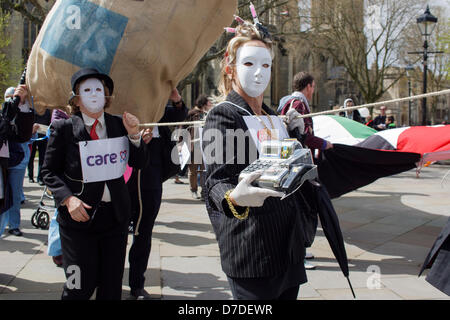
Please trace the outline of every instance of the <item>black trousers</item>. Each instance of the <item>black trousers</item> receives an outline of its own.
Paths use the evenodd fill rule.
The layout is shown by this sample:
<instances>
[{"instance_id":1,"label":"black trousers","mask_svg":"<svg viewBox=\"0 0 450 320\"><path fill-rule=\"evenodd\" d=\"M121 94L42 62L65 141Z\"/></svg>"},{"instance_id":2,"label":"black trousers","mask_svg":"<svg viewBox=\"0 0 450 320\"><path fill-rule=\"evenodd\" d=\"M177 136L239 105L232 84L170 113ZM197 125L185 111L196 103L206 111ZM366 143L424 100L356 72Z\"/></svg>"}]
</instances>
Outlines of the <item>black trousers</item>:
<instances>
[{"instance_id":1,"label":"black trousers","mask_svg":"<svg viewBox=\"0 0 450 320\"><path fill-rule=\"evenodd\" d=\"M47 146L47 139L46 139L38 141L34 141L32 144L32 148L28 164L28 177L31 179L35 178L34 177L34 161L36 150L40 151L39 152L38 167L37 180L40 181L42 180L41 173L40 174L41 169L44 159ZM38 134L38 138L40 138L44 136L45 135Z\"/></svg>"},{"instance_id":2,"label":"black trousers","mask_svg":"<svg viewBox=\"0 0 450 320\"><path fill-rule=\"evenodd\" d=\"M298 295L299 289L299 285L294 286L286 289L278 296L268 293L271 290L267 290L267 285L264 279L257 279L259 278L252 279L244 278L240 279L227 277L233 296L234 300L296 300Z\"/></svg>"},{"instance_id":3,"label":"black trousers","mask_svg":"<svg viewBox=\"0 0 450 320\"><path fill-rule=\"evenodd\" d=\"M97 288L96 300L120 300L122 291L122 281L125 261L127 240L127 223L119 223L116 219L110 203L98 208L87 230L80 230L64 227L60 225L60 234L63 257L63 265L67 280L64 286L62 297L63 300L89 300Z\"/></svg>"},{"instance_id":4,"label":"black trousers","mask_svg":"<svg viewBox=\"0 0 450 320\"><path fill-rule=\"evenodd\" d=\"M129 285L131 290L135 290L144 288L145 278L144 274L147 270L148 262L151 250L152 236L153 227L161 205L162 189L157 189L153 190L142 190L142 204L143 208L142 212L142 216L139 223L139 210L133 210L132 215L133 226L137 228L138 234L133 236L133 241L129 253L129 263L130 267L129 274Z\"/></svg>"}]
</instances>

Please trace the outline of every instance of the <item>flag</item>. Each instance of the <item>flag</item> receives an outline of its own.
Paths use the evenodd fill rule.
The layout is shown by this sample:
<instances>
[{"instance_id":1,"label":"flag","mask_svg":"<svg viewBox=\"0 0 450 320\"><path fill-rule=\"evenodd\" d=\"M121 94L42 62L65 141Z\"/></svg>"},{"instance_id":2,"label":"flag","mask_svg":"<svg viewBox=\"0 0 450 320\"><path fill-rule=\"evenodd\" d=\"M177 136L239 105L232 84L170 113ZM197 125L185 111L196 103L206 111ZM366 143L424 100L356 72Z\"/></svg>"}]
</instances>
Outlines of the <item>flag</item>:
<instances>
[{"instance_id":1,"label":"flag","mask_svg":"<svg viewBox=\"0 0 450 320\"><path fill-rule=\"evenodd\" d=\"M313 117L313 123L315 136L322 138L333 143L337 143L349 145L354 145L359 143L377 132L377 131L360 123L344 117L332 115L322 115Z\"/></svg>"}]
</instances>

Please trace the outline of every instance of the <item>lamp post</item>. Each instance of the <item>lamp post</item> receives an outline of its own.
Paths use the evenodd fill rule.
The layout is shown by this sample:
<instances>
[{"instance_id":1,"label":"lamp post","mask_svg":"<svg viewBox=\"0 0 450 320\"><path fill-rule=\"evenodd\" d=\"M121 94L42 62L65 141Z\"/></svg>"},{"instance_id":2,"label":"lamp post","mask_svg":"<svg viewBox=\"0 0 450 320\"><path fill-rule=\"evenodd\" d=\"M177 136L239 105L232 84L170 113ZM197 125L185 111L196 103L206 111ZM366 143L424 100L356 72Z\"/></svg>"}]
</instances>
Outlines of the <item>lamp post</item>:
<instances>
[{"instance_id":1,"label":"lamp post","mask_svg":"<svg viewBox=\"0 0 450 320\"><path fill-rule=\"evenodd\" d=\"M424 38L423 53L423 93L425 94L427 91L427 74L428 68L427 64L428 54L428 40L436 25L438 18L432 15L430 11L428 4L425 11L422 15L417 18L417 22L419 29L421 33ZM426 98L422 98L422 125L427 125L426 116L427 118Z\"/></svg>"},{"instance_id":2,"label":"lamp post","mask_svg":"<svg viewBox=\"0 0 450 320\"><path fill-rule=\"evenodd\" d=\"M411 91L411 80L410 71L414 70L414 67L410 64L408 64L405 69L407 74L408 82L408 96L410 97L412 92ZM412 101L410 100L409 99L408 106L408 125L410 126L412 125L411 114Z\"/></svg>"}]
</instances>

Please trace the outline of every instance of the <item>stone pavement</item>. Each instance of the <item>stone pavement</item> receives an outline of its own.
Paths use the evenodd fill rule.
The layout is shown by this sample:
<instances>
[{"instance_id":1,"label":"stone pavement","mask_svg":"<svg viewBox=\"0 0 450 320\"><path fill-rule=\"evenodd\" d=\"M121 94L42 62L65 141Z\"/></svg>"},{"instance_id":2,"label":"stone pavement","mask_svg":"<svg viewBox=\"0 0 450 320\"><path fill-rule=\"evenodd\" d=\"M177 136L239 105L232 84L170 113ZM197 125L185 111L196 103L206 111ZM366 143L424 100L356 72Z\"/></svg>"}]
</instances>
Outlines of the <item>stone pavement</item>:
<instances>
[{"instance_id":1,"label":"stone pavement","mask_svg":"<svg viewBox=\"0 0 450 320\"><path fill-rule=\"evenodd\" d=\"M450 215L450 177L441 186L441 180L450 168L447 164L423 168L420 178L416 179L414 170L391 177L381 179L372 184L333 201L340 220L349 259L350 277L358 299L450 299L446 295L427 283L424 276L417 278L421 265L432 244ZM147 274L146 288L155 299L232 299L226 277L221 269L218 248L203 202L191 199L187 179L183 179L184 185L174 184L172 179L165 183L162 206L154 229L152 250ZM65 278L62 269L56 267L47 255L47 230L35 229L31 224L30 219L40 200L43 190L38 184L30 184L26 178L25 183L26 202L22 209L22 225L23 237L10 236L6 231L0 240L0 300L15 299L59 299ZM309 250L316 256L312 263L318 265L316 270L307 271L308 283L300 287L299 299L353 299L346 280L340 271L320 227L313 245ZM129 298L128 277L128 262L125 267L123 299Z\"/></svg>"}]
</instances>

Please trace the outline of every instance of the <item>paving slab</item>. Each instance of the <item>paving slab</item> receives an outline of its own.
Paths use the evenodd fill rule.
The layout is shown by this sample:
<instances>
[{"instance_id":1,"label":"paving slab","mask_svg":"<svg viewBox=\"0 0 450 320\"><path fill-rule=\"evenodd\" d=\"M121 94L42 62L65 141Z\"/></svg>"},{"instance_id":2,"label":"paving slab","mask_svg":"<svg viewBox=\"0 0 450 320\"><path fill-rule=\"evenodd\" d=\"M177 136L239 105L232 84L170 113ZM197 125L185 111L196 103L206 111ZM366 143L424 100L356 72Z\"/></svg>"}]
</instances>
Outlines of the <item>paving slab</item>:
<instances>
[{"instance_id":1,"label":"paving slab","mask_svg":"<svg viewBox=\"0 0 450 320\"><path fill-rule=\"evenodd\" d=\"M435 288L427 282L426 283L425 277L409 277L407 278L382 278L381 281L386 287L394 292L398 295L403 299L443 299L448 300L450 299L447 295Z\"/></svg>"},{"instance_id":2,"label":"paving slab","mask_svg":"<svg viewBox=\"0 0 450 320\"><path fill-rule=\"evenodd\" d=\"M353 297L349 289L322 289L318 291L323 298L327 300L401 300L403 299L392 291L387 289L373 289L355 288L355 294L356 298Z\"/></svg>"},{"instance_id":3,"label":"paving slab","mask_svg":"<svg viewBox=\"0 0 450 320\"><path fill-rule=\"evenodd\" d=\"M368 300L389 299L448 299L448 297L425 281L425 276L416 277L432 244L450 216L450 205L449 188L441 188L440 181L450 166L424 167L418 180L413 170L391 177L380 179L370 185L333 200L343 233L349 262L350 277L358 299ZM170 179L164 184L163 201L154 228L151 253L144 286L154 299L211 300L231 300L232 296L226 277L221 268L218 245L203 202L191 198L187 178L182 178L185 184L177 185ZM22 218L21 227L25 237L15 237L6 233L0 236L0 300L40 299L45 300L59 299L65 279L62 269L56 267L47 255L47 230L35 229L30 223L31 216L37 207L44 188L30 183L25 179L26 202L22 207ZM314 244L308 249L316 258L310 261L318 268L307 272L309 282L301 286L298 298L304 300L353 299L347 281L343 275L319 226ZM129 299L128 275L129 267L127 256L123 281L123 299ZM132 235L128 236L128 250L132 242ZM375 283L380 285L378 289L369 289Z\"/></svg>"}]
</instances>

